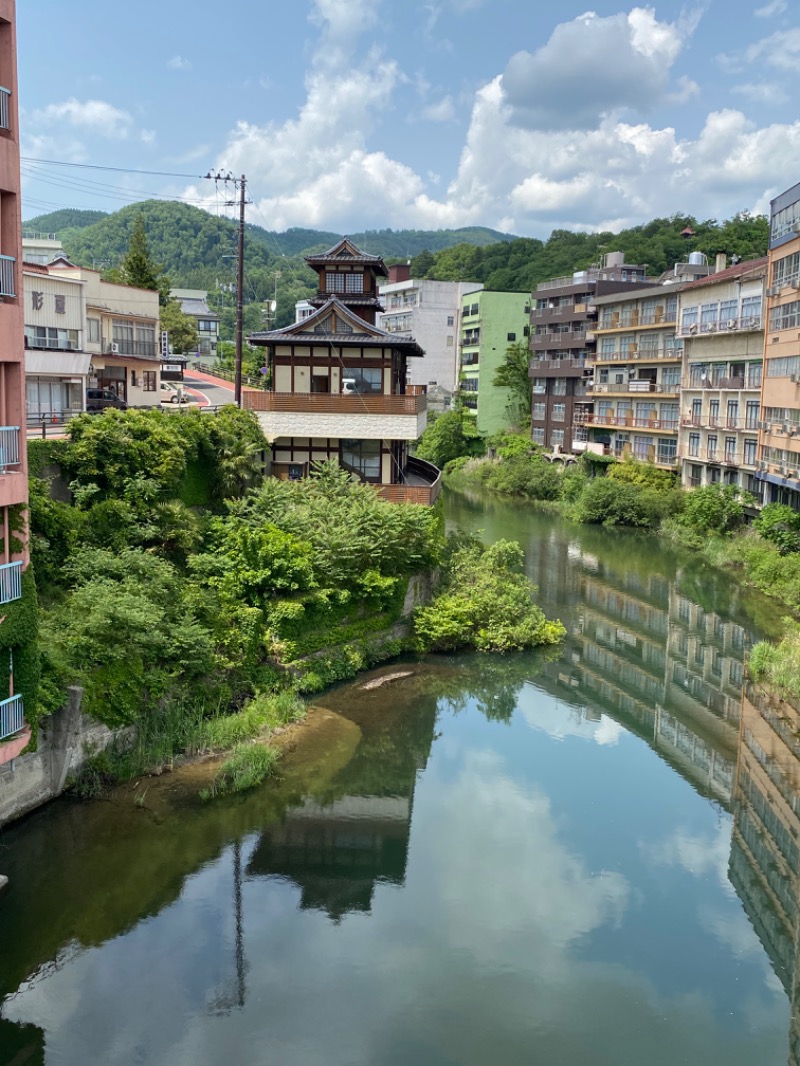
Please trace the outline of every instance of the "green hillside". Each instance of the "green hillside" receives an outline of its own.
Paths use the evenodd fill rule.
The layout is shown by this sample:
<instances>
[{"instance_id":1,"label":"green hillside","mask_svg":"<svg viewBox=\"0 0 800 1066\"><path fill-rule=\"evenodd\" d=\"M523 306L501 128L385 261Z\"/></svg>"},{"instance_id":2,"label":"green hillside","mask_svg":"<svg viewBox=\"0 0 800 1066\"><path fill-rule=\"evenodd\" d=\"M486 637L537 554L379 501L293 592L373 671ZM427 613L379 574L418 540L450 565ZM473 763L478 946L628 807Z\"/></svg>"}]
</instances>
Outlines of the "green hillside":
<instances>
[{"instance_id":1,"label":"green hillside","mask_svg":"<svg viewBox=\"0 0 800 1066\"><path fill-rule=\"evenodd\" d=\"M412 261L412 274L439 280L469 279L483 282L489 290L531 292L539 282L585 269L601 261L607 252L623 251L629 264L645 263L650 275L658 275L683 260L693 251L702 251L712 260L719 251L744 260L766 255L769 227L767 218L743 212L724 222L714 220L700 221L689 215L661 218L617 233L607 232L591 233L556 230L545 241L523 238L484 247L463 244L428 255L424 253ZM689 227L694 236L686 237L682 232Z\"/></svg>"},{"instance_id":2,"label":"green hillside","mask_svg":"<svg viewBox=\"0 0 800 1066\"><path fill-rule=\"evenodd\" d=\"M107 213L99 210L85 210L68 208L41 215L23 222L23 232L52 233L61 238L64 230L75 230L87 227L107 217Z\"/></svg>"}]
</instances>

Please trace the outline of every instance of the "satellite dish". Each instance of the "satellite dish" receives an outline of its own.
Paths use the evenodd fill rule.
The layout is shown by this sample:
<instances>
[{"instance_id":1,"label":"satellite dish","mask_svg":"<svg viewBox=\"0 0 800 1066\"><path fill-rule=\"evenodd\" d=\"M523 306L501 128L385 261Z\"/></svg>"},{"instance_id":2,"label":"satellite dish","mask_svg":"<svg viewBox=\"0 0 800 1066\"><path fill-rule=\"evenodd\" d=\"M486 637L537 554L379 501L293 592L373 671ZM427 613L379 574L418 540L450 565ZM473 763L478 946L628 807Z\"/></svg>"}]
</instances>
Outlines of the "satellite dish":
<instances>
[{"instance_id":1,"label":"satellite dish","mask_svg":"<svg viewBox=\"0 0 800 1066\"><path fill-rule=\"evenodd\" d=\"M272 313L276 312L277 304L276 300L272 300L271 302L270 300L270 312Z\"/></svg>"}]
</instances>

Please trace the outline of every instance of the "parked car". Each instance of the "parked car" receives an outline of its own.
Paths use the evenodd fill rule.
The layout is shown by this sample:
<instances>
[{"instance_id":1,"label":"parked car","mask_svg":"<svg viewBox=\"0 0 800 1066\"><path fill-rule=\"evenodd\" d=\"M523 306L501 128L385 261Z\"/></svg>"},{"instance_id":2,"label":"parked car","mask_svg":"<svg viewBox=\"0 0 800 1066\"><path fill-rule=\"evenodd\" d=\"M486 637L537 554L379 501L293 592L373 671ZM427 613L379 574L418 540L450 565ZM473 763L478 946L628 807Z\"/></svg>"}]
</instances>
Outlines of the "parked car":
<instances>
[{"instance_id":1,"label":"parked car","mask_svg":"<svg viewBox=\"0 0 800 1066\"><path fill-rule=\"evenodd\" d=\"M160 399L161 403L168 402L177 404L190 402L188 397L184 393L181 387L168 382L162 381L160 385L161 394Z\"/></svg>"},{"instance_id":2,"label":"parked car","mask_svg":"<svg viewBox=\"0 0 800 1066\"><path fill-rule=\"evenodd\" d=\"M108 408L114 408L122 410L127 410L128 406L126 402L120 399L112 390L108 389L89 388L86 392L86 411L89 413L99 413Z\"/></svg>"}]
</instances>

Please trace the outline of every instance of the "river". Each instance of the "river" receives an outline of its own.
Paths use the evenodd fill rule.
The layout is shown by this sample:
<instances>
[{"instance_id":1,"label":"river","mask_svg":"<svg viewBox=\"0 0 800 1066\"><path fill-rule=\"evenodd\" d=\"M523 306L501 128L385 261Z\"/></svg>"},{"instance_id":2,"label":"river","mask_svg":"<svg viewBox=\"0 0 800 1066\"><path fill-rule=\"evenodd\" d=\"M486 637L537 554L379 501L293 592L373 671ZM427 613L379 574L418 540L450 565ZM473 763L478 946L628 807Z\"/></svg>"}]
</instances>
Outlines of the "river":
<instances>
[{"instance_id":1,"label":"river","mask_svg":"<svg viewBox=\"0 0 800 1066\"><path fill-rule=\"evenodd\" d=\"M208 1066L532 1066L782 1066L800 1063L798 940L800 793L797 732L742 695L742 660L751 642L776 631L775 607L650 536L574 526L526 507L451 496L446 501L449 525L520 541L546 613L563 619L569 633L562 648L509 657L455 656L404 662L411 675L373 690L345 684L319 699L307 740L284 758L279 779L248 795L203 806L186 787L163 788L151 804L146 781L106 802L57 801L0 835L0 867L12 880L0 908L0 1064Z\"/></svg>"}]
</instances>

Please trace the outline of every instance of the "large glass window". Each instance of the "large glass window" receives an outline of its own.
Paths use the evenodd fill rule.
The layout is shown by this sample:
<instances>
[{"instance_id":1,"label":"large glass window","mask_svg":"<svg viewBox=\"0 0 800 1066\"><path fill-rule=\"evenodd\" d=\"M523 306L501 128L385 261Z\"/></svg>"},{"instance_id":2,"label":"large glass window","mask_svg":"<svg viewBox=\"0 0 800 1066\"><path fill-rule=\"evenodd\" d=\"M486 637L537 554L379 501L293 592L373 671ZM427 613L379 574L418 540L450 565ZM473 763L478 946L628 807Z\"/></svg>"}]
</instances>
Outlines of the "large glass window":
<instances>
[{"instance_id":1,"label":"large glass window","mask_svg":"<svg viewBox=\"0 0 800 1066\"><path fill-rule=\"evenodd\" d=\"M345 365L342 374L342 384L341 391L346 394L380 394L382 390L382 370L378 368L365 368Z\"/></svg>"},{"instance_id":2,"label":"large glass window","mask_svg":"<svg viewBox=\"0 0 800 1066\"><path fill-rule=\"evenodd\" d=\"M341 461L343 466L356 473L364 480L374 482L380 482L380 442L367 440L341 440Z\"/></svg>"},{"instance_id":3,"label":"large glass window","mask_svg":"<svg viewBox=\"0 0 800 1066\"><path fill-rule=\"evenodd\" d=\"M345 275L340 273L332 272L326 274L326 291L332 293L345 292Z\"/></svg>"}]
</instances>

